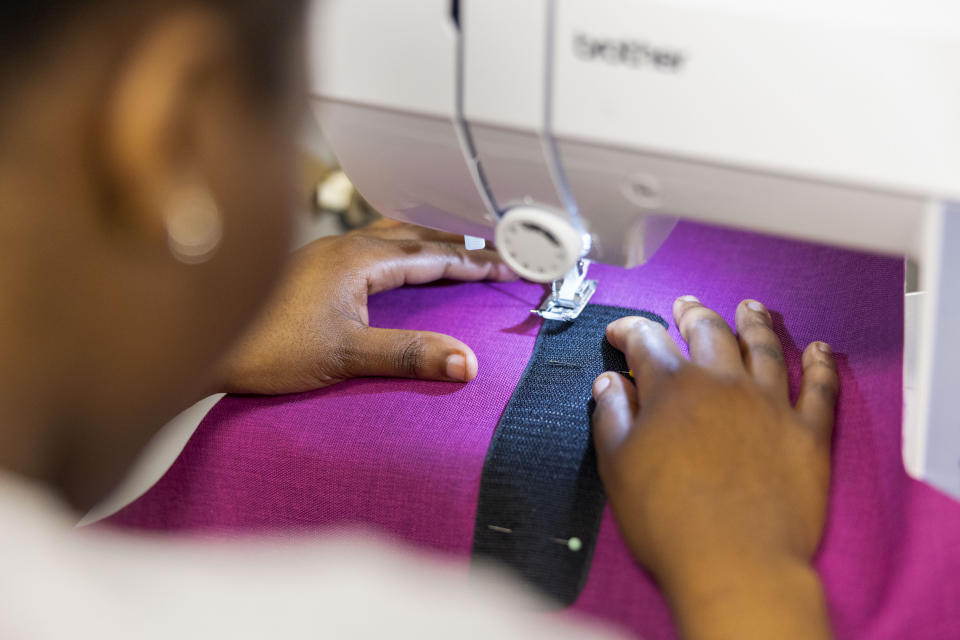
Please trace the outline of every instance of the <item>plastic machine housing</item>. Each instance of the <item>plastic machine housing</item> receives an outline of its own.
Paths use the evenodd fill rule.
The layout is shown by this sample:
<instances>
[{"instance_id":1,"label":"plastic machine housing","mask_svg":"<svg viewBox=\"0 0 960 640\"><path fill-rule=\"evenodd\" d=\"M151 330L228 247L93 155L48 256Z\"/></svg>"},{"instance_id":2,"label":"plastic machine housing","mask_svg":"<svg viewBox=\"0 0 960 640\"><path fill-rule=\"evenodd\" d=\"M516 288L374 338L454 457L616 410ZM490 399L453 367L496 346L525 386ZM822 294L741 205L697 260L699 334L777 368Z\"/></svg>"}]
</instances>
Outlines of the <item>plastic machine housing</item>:
<instances>
[{"instance_id":1,"label":"plastic machine housing","mask_svg":"<svg viewBox=\"0 0 960 640\"><path fill-rule=\"evenodd\" d=\"M544 213L584 259L632 267L649 259L680 217L909 258L919 266L919 287L907 294L904 388L904 460L910 473L960 498L960 421L952 387L960 381L960 332L950 330L960 313L960 15L960 4L947 0L777 0L375 0L316 0L309 22L312 106L343 166L363 195L386 216L491 241L502 218L523 207ZM572 265L542 264L542 273Z\"/></svg>"}]
</instances>

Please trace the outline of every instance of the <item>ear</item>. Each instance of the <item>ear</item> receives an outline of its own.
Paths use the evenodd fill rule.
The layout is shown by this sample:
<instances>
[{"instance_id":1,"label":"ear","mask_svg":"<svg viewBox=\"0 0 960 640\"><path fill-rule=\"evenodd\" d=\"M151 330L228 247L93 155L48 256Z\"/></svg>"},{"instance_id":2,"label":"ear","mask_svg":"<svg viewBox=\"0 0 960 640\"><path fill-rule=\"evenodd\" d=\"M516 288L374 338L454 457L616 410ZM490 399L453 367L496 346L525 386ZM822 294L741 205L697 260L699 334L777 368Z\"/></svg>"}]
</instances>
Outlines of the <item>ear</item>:
<instances>
[{"instance_id":1,"label":"ear","mask_svg":"<svg viewBox=\"0 0 960 640\"><path fill-rule=\"evenodd\" d=\"M230 91L236 91L237 77L234 42L223 18L212 11L186 7L171 10L159 19L149 20L145 31L132 42L108 84L102 130L105 177L111 188L110 217L157 248L166 246L166 208L182 192L203 184L203 119L208 111L204 103L219 98L228 83Z\"/></svg>"}]
</instances>

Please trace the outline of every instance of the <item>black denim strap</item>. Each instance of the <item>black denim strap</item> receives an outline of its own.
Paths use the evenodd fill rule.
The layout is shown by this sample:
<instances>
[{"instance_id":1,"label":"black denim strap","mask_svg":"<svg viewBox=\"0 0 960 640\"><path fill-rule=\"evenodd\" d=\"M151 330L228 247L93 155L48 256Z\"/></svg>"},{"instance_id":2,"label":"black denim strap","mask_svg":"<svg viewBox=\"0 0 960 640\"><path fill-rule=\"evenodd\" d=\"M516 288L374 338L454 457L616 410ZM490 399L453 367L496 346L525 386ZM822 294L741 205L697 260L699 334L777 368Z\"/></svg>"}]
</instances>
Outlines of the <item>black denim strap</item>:
<instances>
[{"instance_id":1,"label":"black denim strap","mask_svg":"<svg viewBox=\"0 0 960 640\"><path fill-rule=\"evenodd\" d=\"M627 366L622 354L607 343L604 330L610 322L627 315L641 315L667 326L663 318L647 312L590 304L574 323L546 321L541 329L531 359L500 420L487 453L481 479L472 557L476 561L491 560L505 564L542 592L564 606L574 603L587 579L605 500L597 470L590 430L592 383L603 371L626 371Z\"/></svg>"}]
</instances>

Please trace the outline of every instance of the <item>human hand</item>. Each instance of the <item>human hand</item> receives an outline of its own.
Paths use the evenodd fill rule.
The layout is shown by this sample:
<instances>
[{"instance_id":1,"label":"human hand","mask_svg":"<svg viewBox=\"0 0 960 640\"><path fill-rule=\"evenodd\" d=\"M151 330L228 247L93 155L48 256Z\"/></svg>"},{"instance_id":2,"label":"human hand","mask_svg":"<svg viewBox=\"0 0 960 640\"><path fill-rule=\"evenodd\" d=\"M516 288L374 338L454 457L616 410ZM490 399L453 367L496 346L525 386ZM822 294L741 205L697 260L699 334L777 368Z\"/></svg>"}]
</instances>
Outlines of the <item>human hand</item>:
<instances>
[{"instance_id":1,"label":"human hand","mask_svg":"<svg viewBox=\"0 0 960 640\"><path fill-rule=\"evenodd\" d=\"M277 394L300 392L328 386L349 378L364 376L391 376L465 382L475 378L479 364L470 347L449 336L428 332L370 328L367 304L369 295L410 284L420 284L446 278L465 281L490 280L503 281L517 279L493 250L466 251L461 237L384 219L358 231L341 236L320 239L297 252L281 286L261 318L226 358L218 375L226 391L236 393Z\"/></svg>"},{"instance_id":2,"label":"human hand","mask_svg":"<svg viewBox=\"0 0 960 640\"><path fill-rule=\"evenodd\" d=\"M692 354L688 362L660 324L641 318L623 318L611 324L606 333L611 344L625 353L637 384L610 372L599 377L593 386L597 404L593 424L600 472L623 535L636 557L654 574L670 601L685 637L827 638L830 632L819 582L810 565L824 527L830 467L830 443L838 381L833 355L824 343L809 344L803 355L803 380L797 405L790 406L785 360L768 311L756 301L743 301L736 310L736 337L720 316L689 296L674 304L674 318Z\"/></svg>"}]
</instances>

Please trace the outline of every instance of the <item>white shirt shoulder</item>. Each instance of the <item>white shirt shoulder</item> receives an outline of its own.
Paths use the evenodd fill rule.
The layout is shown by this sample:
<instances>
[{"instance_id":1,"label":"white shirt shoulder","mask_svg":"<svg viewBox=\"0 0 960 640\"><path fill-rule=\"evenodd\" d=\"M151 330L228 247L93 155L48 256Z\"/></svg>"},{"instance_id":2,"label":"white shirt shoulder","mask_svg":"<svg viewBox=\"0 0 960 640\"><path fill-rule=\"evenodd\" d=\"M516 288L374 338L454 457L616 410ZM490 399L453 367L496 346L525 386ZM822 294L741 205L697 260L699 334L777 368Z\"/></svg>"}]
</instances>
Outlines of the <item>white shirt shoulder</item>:
<instances>
[{"instance_id":1,"label":"white shirt shoulder","mask_svg":"<svg viewBox=\"0 0 960 640\"><path fill-rule=\"evenodd\" d=\"M511 638L596 638L615 637L605 629L547 618L540 603L502 576L483 575L444 565L438 560L361 536L297 541L200 541L72 528L76 518L50 494L7 475L0 479L0 638L84 638L109 639L244 638L475 638L479 640L507 640Z\"/></svg>"}]
</instances>

